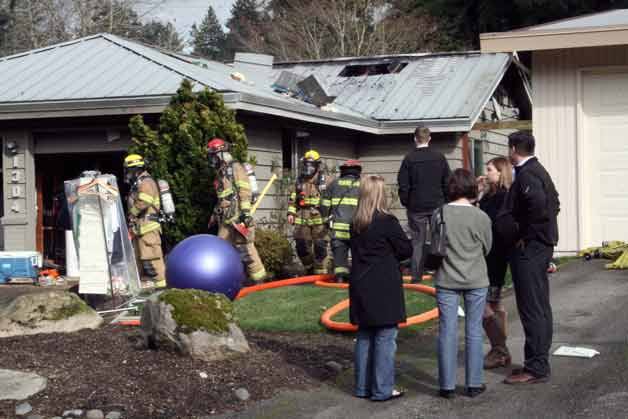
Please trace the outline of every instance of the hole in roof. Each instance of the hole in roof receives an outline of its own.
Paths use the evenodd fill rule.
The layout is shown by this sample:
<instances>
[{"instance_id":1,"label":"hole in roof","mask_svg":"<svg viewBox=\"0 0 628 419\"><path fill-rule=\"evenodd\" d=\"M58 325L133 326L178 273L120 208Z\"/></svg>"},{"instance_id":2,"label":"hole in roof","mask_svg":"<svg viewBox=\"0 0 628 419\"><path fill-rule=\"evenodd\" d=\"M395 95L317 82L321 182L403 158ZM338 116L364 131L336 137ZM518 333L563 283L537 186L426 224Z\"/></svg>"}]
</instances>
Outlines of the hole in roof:
<instances>
[{"instance_id":1,"label":"hole in roof","mask_svg":"<svg viewBox=\"0 0 628 419\"><path fill-rule=\"evenodd\" d=\"M345 66L338 76L341 77L350 77L367 76L391 74L395 74L400 72L407 66L408 62L402 62L394 61L394 62L371 64L357 64Z\"/></svg>"}]
</instances>

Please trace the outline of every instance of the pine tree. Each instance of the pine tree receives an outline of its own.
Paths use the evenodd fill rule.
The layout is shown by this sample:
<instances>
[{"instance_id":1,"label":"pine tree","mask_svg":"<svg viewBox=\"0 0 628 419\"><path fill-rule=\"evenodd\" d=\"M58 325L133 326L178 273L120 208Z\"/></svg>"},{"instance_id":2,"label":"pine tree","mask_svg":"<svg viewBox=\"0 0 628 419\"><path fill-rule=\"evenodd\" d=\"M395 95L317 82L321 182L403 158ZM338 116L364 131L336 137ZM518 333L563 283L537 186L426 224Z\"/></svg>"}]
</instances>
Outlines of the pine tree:
<instances>
[{"instance_id":1,"label":"pine tree","mask_svg":"<svg viewBox=\"0 0 628 419\"><path fill-rule=\"evenodd\" d=\"M236 52L262 52L258 49L264 42L260 43L260 38L263 32L264 17L257 0L236 0L231 9L231 15L226 25L230 31L226 37L227 43L227 57L232 59Z\"/></svg>"},{"instance_id":2,"label":"pine tree","mask_svg":"<svg viewBox=\"0 0 628 419\"><path fill-rule=\"evenodd\" d=\"M213 7L210 5L199 28L194 24L190 34L192 38L193 49L193 53L199 56L208 58L214 60L224 60L225 56L225 45L226 37L221 25L217 18Z\"/></svg>"},{"instance_id":3,"label":"pine tree","mask_svg":"<svg viewBox=\"0 0 628 419\"><path fill-rule=\"evenodd\" d=\"M225 106L221 95L207 89L195 94L191 81L185 80L180 87L161 117L157 132L144 123L142 116L134 116L129 123L133 143L129 151L144 156L148 163L151 174L156 178L168 180L172 191L176 207L175 223L165 226L164 231L167 239L173 244L191 235L207 232L207 224L216 200L213 183L213 174L208 165L206 146L208 139L219 137L231 143L233 157L239 161L246 161L248 144L243 127L235 120L235 112Z\"/></svg>"},{"instance_id":4,"label":"pine tree","mask_svg":"<svg viewBox=\"0 0 628 419\"><path fill-rule=\"evenodd\" d=\"M140 40L147 44L164 48L168 50L177 52L182 50L184 46L183 41L176 30L173 24L169 22L165 24L159 21L152 21L143 25L142 27Z\"/></svg>"}]
</instances>

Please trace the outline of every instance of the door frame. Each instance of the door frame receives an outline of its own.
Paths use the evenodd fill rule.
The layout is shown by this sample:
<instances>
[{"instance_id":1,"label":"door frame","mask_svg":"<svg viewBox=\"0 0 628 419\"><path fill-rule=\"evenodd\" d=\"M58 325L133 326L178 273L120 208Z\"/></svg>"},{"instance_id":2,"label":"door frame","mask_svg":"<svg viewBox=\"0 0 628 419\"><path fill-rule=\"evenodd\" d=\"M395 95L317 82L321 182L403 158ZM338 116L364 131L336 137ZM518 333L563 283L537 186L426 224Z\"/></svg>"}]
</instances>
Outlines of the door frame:
<instances>
[{"instance_id":1,"label":"door frame","mask_svg":"<svg viewBox=\"0 0 628 419\"><path fill-rule=\"evenodd\" d=\"M591 216L583 199L588 196L589 184L586 182L584 170L584 161L586 148L585 135L586 116L584 112L584 84L586 76L599 75L606 75L619 73L624 74L628 74L628 65L616 65L614 66L605 66L583 67L577 69L576 72L577 85L576 83L577 97L576 122L576 144L577 196L578 207L577 210L578 217L577 240L579 249L583 249L585 242L585 228Z\"/></svg>"}]
</instances>

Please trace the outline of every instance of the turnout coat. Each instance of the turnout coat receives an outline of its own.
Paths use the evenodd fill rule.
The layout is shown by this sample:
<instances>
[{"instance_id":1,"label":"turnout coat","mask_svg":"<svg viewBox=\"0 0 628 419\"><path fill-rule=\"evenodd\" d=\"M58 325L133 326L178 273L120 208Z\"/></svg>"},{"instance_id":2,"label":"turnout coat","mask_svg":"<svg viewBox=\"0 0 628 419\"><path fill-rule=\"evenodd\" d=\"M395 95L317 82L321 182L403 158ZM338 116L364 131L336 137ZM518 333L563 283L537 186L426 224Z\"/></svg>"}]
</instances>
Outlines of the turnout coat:
<instances>
[{"instance_id":1,"label":"turnout coat","mask_svg":"<svg viewBox=\"0 0 628 419\"><path fill-rule=\"evenodd\" d=\"M360 233L352 232L351 237L352 267L349 286L350 308L350 317L351 323L363 327L373 327L392 326L406 320L404 294L399 262L412 256L412 244L402 229L398 220L393 216L376 212L370 225L366 230Z\"/></svg>"}]
</instances>

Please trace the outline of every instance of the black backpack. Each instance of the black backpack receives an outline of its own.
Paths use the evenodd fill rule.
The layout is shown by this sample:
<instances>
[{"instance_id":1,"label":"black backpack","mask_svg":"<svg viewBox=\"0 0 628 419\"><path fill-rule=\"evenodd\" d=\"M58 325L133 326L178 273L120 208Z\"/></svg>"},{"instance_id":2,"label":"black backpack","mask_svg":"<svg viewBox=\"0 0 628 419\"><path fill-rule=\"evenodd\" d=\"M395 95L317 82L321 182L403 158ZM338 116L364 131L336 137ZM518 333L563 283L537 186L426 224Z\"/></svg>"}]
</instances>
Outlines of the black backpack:
<instances>
[{"instance_id":1,"label":"black backpack","mask_svg":"<svg viewBox=\"0 0 628 419\"><path fill-rule=\"evenodd\" d=\"M426 270L436 270L440 268L443 260L447 255L447 250L448 242L446 224L444 216L443 205L433 212L429 226L429 230L426 237L426 241L424 249L424 266Z\"/></svg>"}]
</instances>

